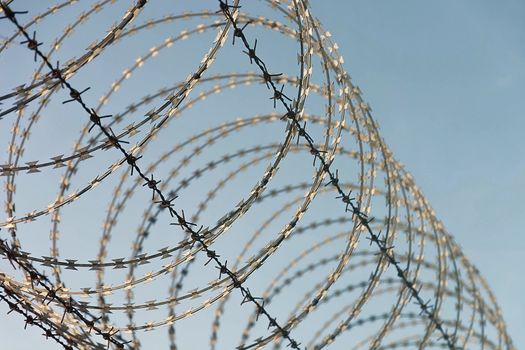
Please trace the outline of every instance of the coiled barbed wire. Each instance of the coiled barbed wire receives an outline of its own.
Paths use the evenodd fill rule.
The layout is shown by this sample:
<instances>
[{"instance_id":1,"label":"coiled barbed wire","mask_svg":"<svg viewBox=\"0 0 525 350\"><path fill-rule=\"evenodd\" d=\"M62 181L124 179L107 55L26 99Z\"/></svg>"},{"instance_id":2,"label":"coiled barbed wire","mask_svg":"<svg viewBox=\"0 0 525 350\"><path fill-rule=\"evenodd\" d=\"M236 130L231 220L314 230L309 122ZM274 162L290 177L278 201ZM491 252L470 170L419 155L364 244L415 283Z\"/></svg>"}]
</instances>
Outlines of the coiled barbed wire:
<instances>
[{"instance_id":1,"label":"coiled barbed wire","mask_svg":"<svg viewBox=\"0 0 525 350\"><path fill-rule=\"evenodd\" d=\"M167 328L170 349L184 346L203 347L207 338L211 348L321 348L349 343L352 348L513 348L496 301L485 281L462 254L408 174L387 149L358 87L351 82L334 42L310 12L306 1L267 1L269 16L250 15L260 4L218 1L213 9L167 15L165 5L144 1L134 2L117 22L83 54L63 59L61 51L76 30L85 34L99 12L118 13L116 1L100 1L84 10L50 46L41 38L45 21L76 11L77 1L66 1L42 12L24 24L25 11L12 9L18 4L2 0L3 25L9 21L15 33L0 45L0 57L21 56L23 49L37 70L23 84L0 96L2 123L12 122L6 162L0 168L5 179L6 217L0 224L11 234L0 245L5 261L0 298L28 324L37 327L65 348L137 348L160 344L155 334ZM204 21L167 38L133 60L106 92L102 91L108 66L128 61L134 45L151 44L164 24L169 32L184 21ZM66 113L81 123L81 133L67 156L61 139L68 139ZM47 216L51 217L50 255L43 252L38 242ZM57 199L46 199L45 184L51 183L62 166ZM184 47L182 41L201 42L196 36L217 32L210 45ZM170 49L176 64L155 65L151 60ZM29 138L43 132L46 146L30 150ZM94 221L103 221L97 254L89 251L100 231ZM223 74L224 67L242 69L256 68L255 72ZM182 56L196 54L205 50L198 65ZM256 112L262 115L232 120L232 114ZM152 94L146 90L165 81L171 84ZM126 85L130 85L121 101L111 103ZM110 202L105 214L98 209L102 200ZM98 106L93 103L90 94L101 92ZM162 18L143 19L148 10ZM150 31L145 38L131 41L131 37ZM249 319L240 335L239 320ZM292 39L296 47L282 41L283 35ZM55 148L61 154L41 156ZM131 253L122 246L132 240ZM29 152L40 160L26 161ZM230 305L235 300L245 307ZM135 237L129 235L137 224Z\"/></svg>"}]
</instances>

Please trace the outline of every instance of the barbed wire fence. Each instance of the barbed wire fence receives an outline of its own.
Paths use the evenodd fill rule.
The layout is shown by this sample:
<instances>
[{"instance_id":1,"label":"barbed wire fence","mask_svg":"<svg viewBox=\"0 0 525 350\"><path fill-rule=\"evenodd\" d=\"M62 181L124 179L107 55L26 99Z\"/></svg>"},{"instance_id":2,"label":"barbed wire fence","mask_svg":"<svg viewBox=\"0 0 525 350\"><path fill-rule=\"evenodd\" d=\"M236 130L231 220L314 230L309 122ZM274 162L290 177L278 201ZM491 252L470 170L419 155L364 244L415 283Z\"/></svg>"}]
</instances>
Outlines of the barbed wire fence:
<instances>
[{"instance_id":1,"label":"barbed wire fence","mask_svg":"<svg viewBox=\"0 0 525 350\"><path fill-rule=\"evenodd\" d=\"M170 349L177 349L179 337L187 344L186 333L175 327L204 314L210 318L209 347L221 347L220 329L225 327L225 345L239 328L237 322L221 321L225 312L244 312L250 304L253 310L237 348L290 347L296 349L319 349L345 343L354 348L382 349L399 347L465 349L484 347L514 349L493 294L440 223L407 172L394 159L381 138L369 108L343 68L343 62L330 35L312 15L306 1L266 1L287 23L243 12L248 3L218 1L212 10L171 15L131 26L153 2L139 1L133 4L102 38L90 46L85 54L62 65L51 58L70 34L114 1L99 1L64 30L64 35L54 41L49 52L44 52L37 23L77 3L68 0L37 15L24 25L21 19L32 9L14 9L16 3L2 0L3 22L10 22L16 33L3 41L0 53L21 43L39 66L30 81L2 95L2 122L13 121L6 162L0 169L5 178L6 218L1 224L11 235L0 243L5 262L0 298L26 321L24 326L37 327L64 348L140 348L147 332L167 328ZM183 82L133 101L122 113L103 114L100 109L135 72L163 50L210 29L218 32L199 65ZM240 85L257 84L256 96L278 112L228 122L202 131L152 159L159 159L145 167L147 148L193 105ZM165 40L127 68L95 107L88 100L93 86L79 87L71 81L120 41L161 24L191 19L213 19ZM66 211L111 181L117 181L104 222L98 255L83 262L78 257L64 260L58 250L59 226ZM55 104L65 108L76 103L87 121L69 156L57 155L46 161L23 161L25 145L44 111L64 90L69 96ZM56 201L17 217L15 209L16 184L25 172L30 176L66 167ZM148 192L146 208L130 256L107 259L108 244L135 191ZM247 34L256 26L292 37L297 45L298 76L277 73L260 49L265 46L272 57L288 57L277 45ZM33 253L20 241L21 229L50 216L52 224L50 256ZM224 150L217 145L252 127L265 130L264 123L285 135L268 144L240 145L242 149L214 156ZM256 72L209 75L230 39L234 50ZM215 211L226 206L216 198L221 192L226 204L244 172L260 177L236 205L214 221L208 208L215 199ZM68 193L73 177L89 159L102 162L110 153L111 165L78 190ZM159 220L173 226L161 229L183 234L177 244L171 234L166 247L148 250L146 240ZM301 160L302 168L315 171L310 181L301 181L304 170L284 168ZM220 102L232 108L250 104L239 95ZM149 110L140 121L132 121L144 106L164 100L160 107ZM205 333L200 322L193 326L191 341L199 341ZM248 217L265 217L270 209L275 211L257 230ZM324 113L311 114L310 99L324 103ZM96 274L95 286L75 287L84 281L91 270ZM207 151L203 166L190 172L189 164ZM167 297L145 285L169 286ZM165 178L157 175L164 162L173 167ZM277 271L263 294L254 291ZM241 306L227 305L236 288ZM197 95L193 92L208 83L221 83ZM137 277L137 273L152 263L157 268ZM300 191L307 191L287 203L284 198ZM340 225L343 231L333 236L332 225ZM214 181L218 184L207 192L200 190ZM314 75L317 60L323 75ZM79 209L80 214L90 219L90 211ZM147 134L131 146L140 131ZM125 277L120 277L118 269L129 269ZM124 191L125 181L132 181L132 187ZM298 303L286 316L290 302ZM254 141L263 132L252 131ZM105 274L116 283L104 283ZM301 299L296 290L308 290ZM234 165L250 155L251 160ZM269 164L261 173L259 164ZM80 244L69 250L84 250ZM142 321L147 317L156 317L155 321ZM117 180L120 166L126 167ZM190 123L199 128L203 121Z\"/></svg>"}]
</instances>

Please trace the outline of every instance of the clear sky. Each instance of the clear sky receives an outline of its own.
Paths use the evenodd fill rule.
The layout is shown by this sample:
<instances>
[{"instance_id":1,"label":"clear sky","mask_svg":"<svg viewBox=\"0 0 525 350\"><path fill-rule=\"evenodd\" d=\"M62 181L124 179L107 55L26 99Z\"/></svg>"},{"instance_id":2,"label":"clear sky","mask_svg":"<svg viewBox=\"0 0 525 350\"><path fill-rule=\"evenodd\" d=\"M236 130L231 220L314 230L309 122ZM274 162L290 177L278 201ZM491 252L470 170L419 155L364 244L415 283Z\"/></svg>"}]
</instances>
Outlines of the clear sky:
<instances>
[{"instance_id":1,"label":"clear sky","mask_svg":"<svg viewBox=\"0 0 525 350\"><path fill-rule=\"evenodd\" d=\"M525 139L522 134L525 129L525 2L521 0L486 1L482 0L423 2L414 0L398 1L311 0L312 13L331 33L345 59L344 65L356 84L360 87L385 140L396 156L414 176L415 180L435 210L438 217L461 246L465 254L488 281L496 295L510 334L517 349L525 348L525 301L523 294L525 283L524 263L525 241L522 222L525 217ZM195 59L188 57L194 52L199 56L214 36L204 36L199 47L186 46L164 64L172 64L170 74L177 75L176 79L159 69L143 77L140 87L149 92L161 86L150 84L149 79L170 82L184 78ZM0 315L0 335L3 339L9 334L16 334L11 349L22 349L40 345L42 338L38 331L20 332L22 323L16 324L8 316ZM0 94L19 82L15 73L9 69L16 60L23 60L27 75L33 70L31 53L20 50L14 56L0 57ZM112 9L99 15L100 22L86 24L93 37L98 37L131 2L122 1ZM51 128L45 136L35 136L41 143L70 129L72 136L66 140L68 147L77 136L80 123L69 125L67 119L59 130ZM122 70L117 61L105 61L105 66L113 75L93 90L105 88ZM80 39L65 46L78 56L85 46ZM149 38L157 46L169 32L148 33ZM115 105L127 105L130 98L125 92L115 96ZM0 136L4 148L9 124L1 123ZM62 23L46 23L49 33L56 35ZM216 8L216 1L199 1L199 8ZM216 71L246 70L251 67L233 67L226 65ZM1 23L0 30L3 39L11 29L7 23ZM56 187L40 191L53 199ZM75 83L92 84L89 74ZM174 1L170 13L185 7ZM164 12L145 14L160 17ZM143 96L139 88L135 89L136 95ZM126 53L135 47L121 48ZM46 153L57 154L59 148ZM62 57L70 57L66 50ZM218 105L218 111L227 107ZM98 82L107 77L97 77ZM264 39L260 45L264 51Z\"/></svg>"}]
</instances>

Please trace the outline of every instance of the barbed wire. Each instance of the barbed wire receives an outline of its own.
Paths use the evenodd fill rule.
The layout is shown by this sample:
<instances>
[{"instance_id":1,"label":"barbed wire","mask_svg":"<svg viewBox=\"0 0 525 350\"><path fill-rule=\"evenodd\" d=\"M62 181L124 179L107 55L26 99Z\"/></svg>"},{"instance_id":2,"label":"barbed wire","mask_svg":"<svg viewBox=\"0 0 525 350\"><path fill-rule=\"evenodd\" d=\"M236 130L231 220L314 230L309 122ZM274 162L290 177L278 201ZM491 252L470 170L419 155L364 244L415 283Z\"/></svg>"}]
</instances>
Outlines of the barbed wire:
<instances>
[{"instance_id":1,"label":"barbed wire","mask_svg":"<svg viewBox=\"0 0 525 350\"><path fill-rule=\"evenodd\" d=\"M240 289L240 303L254 306L237 348L261 348L273 341L276 349L285 341L290 348L301 349L298 339L313 335L293 332L310 314L342 296L361 291L355 300L330 316L304 348L321 349L333 343L343 332L380 322L379 331L354 345L376 349L400 346L464 348L477 342L483 347L513 349L495 299L484 282L440 224L410 178L386 148L358 88L352 85L330 36L311 15L306 2L295 0L289 2L267 1L271 8L279 11L296 29L266 18L242 13L239 1L231 3L219 0L217 10L170 15L132 27L131 23L149 5L147 1L137 1L126 12L121 21L77 59L60 64L49 57L74 30L113 1L100 1L81 14L45 54L36 29L30 28L44 18L75 4L72 0L54 6L23 26L16 18L27 11L12 11L8 0L0 3L5 18L14 24L18 31L0 45L0 53L21 36L20 43L33 53L33 60L42 62L31 83L16 87L13 92L0 96L0 101L18 100L0 114L0 118L16 114L6 164L0 166L1 175L6 176L6 219L0 225L10 230L12 244L2 241L0 250L14 270L19 266L26 276L25 282L2 272L0 299L25 320L25 325L35 325L64 348L141 348L140 332L168 326L170 349L176 349L175 325L217 303L209 344L213 350L218 342L218 330L232 289ZM147 160L146 148L162 128L188 108L223 90L254 83L266 86L271 95L262 97L275 109L283 106L286 112L235 120L193 135L147 166L138 166ZM132 102L123 114L102 114L101 107L137 69L175 43L216 28L218 34L196 70L183 82ZM116 80L96 108L84 101L92 86L76 89L70 82L72 77L122 38L174 20L211 17L218 19L210 25L201 24L151 48ZM97 258L85 261L60 258L57 244L62 210L103 183L124 164L130 168L120 178L106 214ZM90 118L69 156L60 153L47 162L33 161L20 165L30 130L55 93L62 88L70 95L62 104L77 103ZM17 218L14 214L15 176L28 175L65 167L58 198L46 207ZM178 181L177 176L204 151L214 150L215 144L248 127L285 122L286 129L284 141L242 148L209 161ZM245 286L249 279L253 291L258 278L250 276L272 262L288 241L299 239L306 230L325 229L334 224L354 226L301 252L288 265L284 265L261 297ZM307 192L276 210L243 246L233 265L228 268L227 250L219 244L231 226L250 213L252 206L300 191ZM298 77L272 71L259 52L268 42L248 37L244 33L256 25L290 36L299 43ZM129 258L107 259L107 246L119 216L135 192L150 192L143 199L148 203ZM203 214L224 187L262 162L271 162L251 192L211 227L196 222L209 222ZM50 214L52 223L50 257L23 250L16 226ZM295 184L269 190L285 156L309 153L315 170L312 183L295 180ZM256 66L258 73L205 76L226 42L241 46L250 64ZM338 266L302 296L283 323L278 306L270 312L269 308L293 284L334 262ZM201 197L191 218L177 205L184 190L217 169L243 160L236 168L219 179L216 186ZM115 148L123 156L78 191L68 193L72 178L90 158L101 159L104 151ZM321 214L312 207L314 197L334 196L342 202L346 216L299 225L305 213ZM177 244L154 250L147 249L145 244L156 222L168 220L185 234ZM165 275L170 275L169 298L134 302L134 290ZM297 206L292 219L258 252L249 257L249 251L281 215ZM96 287L66 288L62 268L68 271L96 271ZM205 285L183 292L183 285L199 276L189 270L201 259L204 273L214 266L219 274ZM314 253L338 240L347 239L344 252L312 262L293 272ZM167 102L147 112L142 121L128 123L122 132L113 132L124 117L163 97ZM392 308L359 317L371 299L398 293ZM327 99L325 118L305 113L305 100L313 92ZM376 263L375 271L358 283L335 287L342 275ZM358 184L352 183L336 163L341 156L357 160ZM153 310L167 306L168 317L136 325L140 310ZM383 220L372 220L372 200L377 194L386 197L387 213ZM190 146L196 147L175 163L168 177L157 177L161 164ZM105 270L129 269L124 281L114 285L104 285ZM323 85L312 82L313 55L318 55L326 80ZM174 310L177 303L197 299L222 288L220 292L182 312ZM272 334L262 337L250 338L261 317L265 319ZM407 331L408 325L421 328L423 335L390 340L389 336ZM20 132L21 115L40 99L37 112L30 114L28 126ZM437 247L436 264L422 258L426 242ZM190 100L189 95L198 84L221 82ZM167 258L170 262L139 277L135 276L145 263L161 264ZM141 141L126 149L130 139L149 124L154 124ZM125 312L129 323L123 327L112 323L112 312ZM363 232L377 252L356 250ZM455 316L443 316L446 297L455 301ZM345 134L355 137L358 151L341 146ZM378 189L374 179L377 171L385 172L385 190ZM124 290L126 303L112 304L112 294ZM36 269L34 263L51 269L55 283ZM407 247L394 240L396 230L405 231ZM324 128L325 143L315 140L316 124ZM423 282L424 270L436 273L437 281ZM498 341L489 340L487 321L494 328ZM78 301L74 298L97 296L97 303ZM295 84L297 96L287 94L287 87ZM99 344L91 339L91 331L105 342ZM419 312L406 311L412 300ZM464 318L463 307L472 311L468 321ZM350 111L352 126L347 125L345 111ZM363 256L372 257L367 261L349 263ZM122 339L120 333L131 333L131 341ZM404 206L408 212L402 221L399 211ZM434 293L434 299L424 300L425 292ZM337 106L341 114L340 120L333 120ZM123 187L129 178L134 183L129 189ZM243 102L239 97L232 105L242 106ZM21 135L20 143L15 145L15 136ZM338 98L334 84L341 86ZM460 270L467 274L467 279L460 277ZM384 158L377 162L376 151ZM50 304L63 310L52 311ZM428 225L434 234L425 232ZM405 318L409 323L395 322Z\"/></svg>"},{"instance_id":2,"label":"barbed wire","mask_svg":"<svg viewBox=\"0 0 525 350\"><path fill-rule=\"evenodd\" d=\"M334 172L330 169L330 163L321 155L326 152L319 150L315 145L313 139L306 130L306 121L302 126L297 116L297 111L287 104L292 100L283 93L283 86L279 90L273 80L274 75L269 72L262 58L257 55L256 51L257 39L253 47L251 47L244 33L244 27L238 27L230 11L232 6L221 0L219 0L221 10L225 16L230 22L234 29L234 37L240 38L246 49L245 53L249 56L250 63L254 62L258 66L262 73L267 84L268 89L273 90L273 95L274 107L277 100L284 106L287 112L281 119L291 121L297 132L298 136L305 140L314 158L319 160L322 170L328 175L329 179L328 185L332 185L336 190L339 195L337 198L341 200L345 206L345 211L353 214L353 218L357 220L359 224L365 227L368 232L370 241L376 245L385 258L396 270L397 275L415 299L421 309L421 312L425 314L438 330L447 344L448 348L452 350L456 349L454 342L454 336L449 335L443 327L442 322L434 313L428 301L424 300L415 286L415 282L408 279L406 271L400 266L393 253L393 246L388 246L385 238L380 240L380 234L375 234L369 225L373 219L361 210L359 204L355 202L355 198L351 197L351 192L346 193L339 185L339 176L338 171Z\"/></svg>"},{"instance_id":3,"label":"barbed wire","mask_svg":"<svg viewBox=\"0 0 525 350\"><path fill-rule=\"evenodd\" d=\"M34 51L34 61L38 57L43 60L54 78L59 80L60 84L69 90L70 99L62 102L64 104L75 101L88 113L92 125L88 131L91 131L94 126L98 127L107 138L109 142L123 154L126 161L131 166L131 176L135 170L137 175L145 181L144 185L153 191L152 201L156 195L161 199L156 202L169 211L170 215L177 220L174 224L179 226L188 234L194 243L199 243L209 259L205 264L206 266L210 261L214 261L219 272L219 280L223 273L231 279L233 287L239 289L243 297L242 303L251 302L256 306L258 314L266 317L269 323L268 328L276 328L281 335L289 341L290 348L299 349L300 344L291 337L288 330L282 327L272 315L267 311L261 298L253 295L248 288L243 286L244 281L227 267L227 262L222 262L215 250L211 250L204 240L203 225L197 230L192 227L198 224L187 221L184 215L184 211L178 212L173 207L173 202L178 196L167 197L159 188L160 180L155 180L153 173L149 179L136 162L143 157L137 157L131 153L127 152L121 144L122 142L109 130L102 125L102 119L113 117L109 115L98 115L94 109L87 106L81 95L91 88L89 87L80 91L76 89L63 77L60 69L54 67L47 57L39 49L40 44L36 38L36 31L31 38L17 20L16 15L22 12L13 12L4 2L0 4L6 16L18 29L26 39L20 43L27 44L28 49ZM112 342L118 347L123 347L122 343L112 339L113 334L107 333L101 333L108 342ZM142 0L137 3L137 7L142 8L148 0ZM70 305L67 311L72 312L75 307Z\"/></svg>"}]
</instances>

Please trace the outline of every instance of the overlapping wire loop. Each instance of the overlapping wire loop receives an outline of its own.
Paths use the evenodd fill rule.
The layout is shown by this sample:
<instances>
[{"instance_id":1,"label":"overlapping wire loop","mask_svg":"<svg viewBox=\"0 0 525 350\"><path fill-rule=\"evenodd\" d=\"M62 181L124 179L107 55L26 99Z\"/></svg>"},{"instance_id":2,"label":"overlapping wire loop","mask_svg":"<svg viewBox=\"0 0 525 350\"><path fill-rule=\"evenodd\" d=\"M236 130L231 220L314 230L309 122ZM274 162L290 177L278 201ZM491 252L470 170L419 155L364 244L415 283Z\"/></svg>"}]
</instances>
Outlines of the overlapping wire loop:
<instances>
[{"instance_id":1,"label":"overlapping wire loop","mask_svg":"<svg viewBox=\"0 0 525 350\"><path fill-rule=\"evenodd\" d=\"M166 3L138 1L121 13L122 3L106 0L88 6L69 0L45 10L18 8L18 2L2 0L3 26L13 31L0 45L0 60L29 59L25 64L17 63L9 81L24 80L9 91L1 90L0 122L9 147L0 169L5 181L5 216L0 224L2 264L0 297L11 312L20 314L27 326L35 327L66 349L145 348L269 348L320 349L324 348L381 349L395 348L514 349L498 307L489 287L441 224L410 176L394 158L381 137L369 107L343 67L336 43L311 13L307 1L209 2L210 10L167 13ZM91 31L96 39L79 55L75 49ZM100 18L121 18L99 36ZM56 23L64 23L81 10L54 41ZM66 146L75 128L81 130L72 148ZM188 23L193 26L172 36L172 29ZM53 199L50 188L58 182L58 195ZM117 79L104 91L109 74ZM153 46L165 30L170 35ZM50 223L49 241L42 235ZM147 52L131 58L133 50L143 51ZM236 68L242 73L223 73ZM99 203L109 203L104 211ZM158 335L167 329L168 337Z\"/></svg>"}]
</instances>

